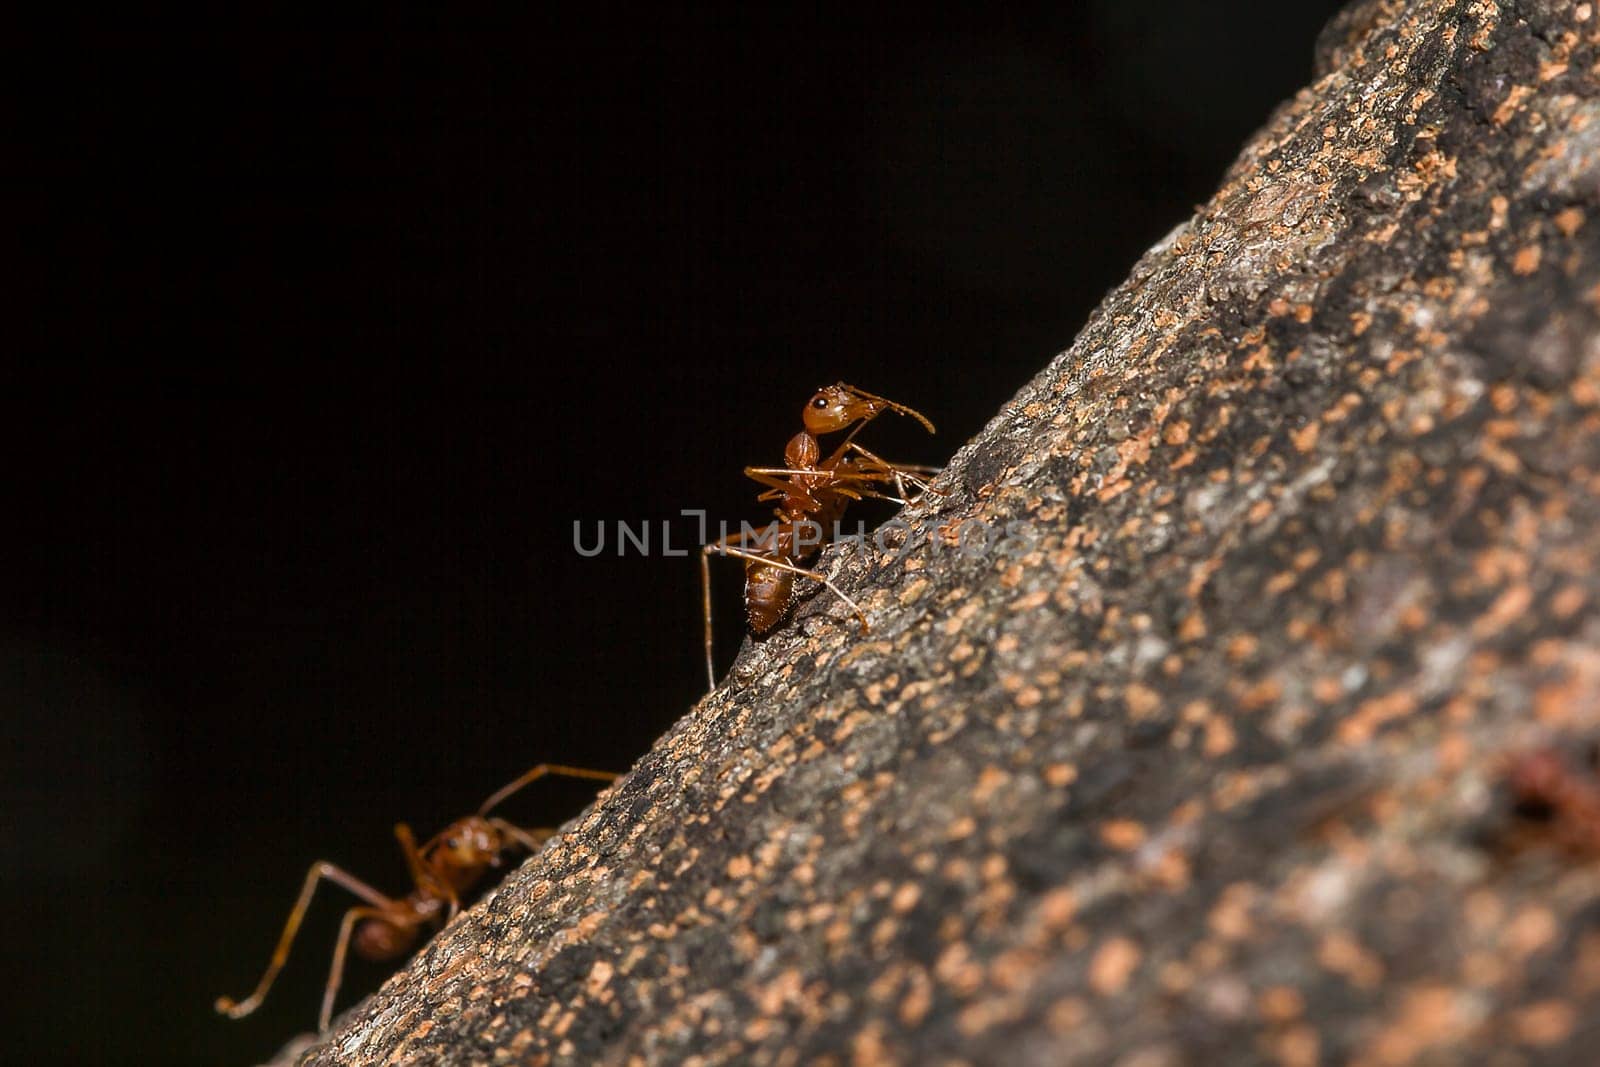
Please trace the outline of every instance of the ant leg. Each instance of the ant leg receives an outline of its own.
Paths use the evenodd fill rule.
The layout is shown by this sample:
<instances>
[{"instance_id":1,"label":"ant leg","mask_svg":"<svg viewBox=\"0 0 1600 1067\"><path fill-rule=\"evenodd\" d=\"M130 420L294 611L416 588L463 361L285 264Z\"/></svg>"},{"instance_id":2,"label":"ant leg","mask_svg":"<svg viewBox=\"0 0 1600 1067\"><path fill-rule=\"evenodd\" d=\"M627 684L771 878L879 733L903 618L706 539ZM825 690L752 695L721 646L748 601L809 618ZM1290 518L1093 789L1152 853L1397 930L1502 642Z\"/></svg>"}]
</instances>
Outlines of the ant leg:
<instances>
[{"instance_id":1,"label":"ant leg","mask_svg":"<svg viewBox=\"0 0 1600 1067\"><path fill-rule=\"evenodd\" d=\"M828 468L803 469L746 467L744 472L746 476L769 488L757 496L757 502L764 502L785 497L798 492L803 492L807 500L816 503L811 490L825 487L852 499L860 499L858 493L845 486L845 482L859 480L857 475L842 475ZM789 478L804 477L815 483L834 483L829 485L815 484L809 487L798 485L793 481L776 477L781 474Z\"/></svg>"},{"instance_id":2,"label":"ant leg","mask_svg":"<svg viewBox=\"0 0 1600 1067\"><path fill-rule=\"evenodd\" d=\"M847 604L858 618L863 634L868 633L870 629L865 613L855 601L840 589L826 576L817 571L805 569L789 563L785 560L758 555L738 549L724 548L721 553L785 570L817 581L826 587Z\"/></svg>"},{"instance_id":3,"label":"ant leg","mask_svg":"<svg viewBox=\"0 0 1600 1067\"><path fill-rule=\"evenodd\" d=\"M874 473L873 477L893 479L898 493L905 497L903 481L911 483L923 492L934 491L943 495L942 491L932 490L930 485L916 475L921 474L937 475L941 468L918 465L893 463L882 458L864 447L852 442L849 447L860 454L870 462L882 467L887 474Z\"/></svg>"},{"instance_id":4,"label":"ant leg","mask_svg":"<svg viewBox=\"0 0 1600 1067\"><path fill-rule=\"evenodd\" d=\"M493 818L488 821L508 837L514 840L531 853L536 853L548 839L557 832L552 828L523 828L499 818Z\"/></svg>"},{"instance_id":5,"label":"ant leg","mask_svg":"<svg viewBox=\"0 0 1600 1067\"><path fill-rule=\"evenodd\" d=\"M898 463L879 459L885 465L910 479L913 474L929 477L935 476L944 471L942 467L931 465ZM929 485L923 484L919 481L920 486L928 491L943 492L935 489ZM854 443L851 448L859 449L863 452L867 451Z\"/></svg>"},{"instance_id":6,"label":"ant leg","mask_svg":"<svg viewBox=\"0 0 1600 1067\"><path fill-rule=\"evenodd\" d=\"M797 487L786 479L793 476L802 475L814 476L820 473L815 470L798 470L783 468L746 467L743 473L749 478L767 487L769 492L786 493L794 491Z\"/></svg>"},{"instance_id":7,"label":"ant leg","mask_svg":"<svg viewBox=\"0 0 1600 1067\"><path fill-rule=\"evenodd\" d=\"M833 492L853 500L862 500L864 495L872 495L859 487L853 488L846 488L841 480L840 484L827 487ZM783 498L787 494L775 488L764 492L755 498L759 504ZM859 476L852 476L850 481L855 482L860 480ZM815 498L811 497L813 504L815 504Z\"/></svg>"},{"instance_id":8,"label":"ant leg","mask_svg":"<svg viewBox=\"0 0 1600 1067\"><path fill-rule=\"evenodd\" d=\"M712 546L703 547L700 563L702 580L702 599L704 630L704 642L705 660L708 682L708 692L715 692L716 684L714 669L712 607L710 585L709 554Z\"/></svg>"},{"instance_id":9,"label":"ant leg","mask_svg":"<svg viewBox=\"0 0 1600 1067\"><path fill-rule=\"evenodd\" d=\"M806 468L802 469L748 466L744 468L745 475L755 480L761 481L765 476L794 476L798 475L820 477L826 477L833 473L825 469L813 468ZM786 481L779 481L774 477L770 481L773 487L786 489L791 487Z\"/></svg>"},{"instance_id":10,"label":"ant leg","mask_svg":"<svg viewBox=\"0 0 1600 1067\"><path fill-rule=\"evenodd\" d=\"M743 469L746 476L779 491L791 491L795 488L792 482L784 479L801 476L821 481L848 479L853 475L843 474L834 469L820 466L816 468L801 469L760 467L747 467Z\"/></svg>"},{"instance_id":11,"label":"ant leg","mask_svg":"<svg viewBox=\"0 0 1600 1067\"><path fill-rule=\"evenodd\" d=\"M601 781L610 784L621 776L617 773L572 766L540 763L490 796L480 807L478 814L483 815L529 784L548 775Z\"/></svg>"},{"instance_id":12,"label":"ant leg","mask_svg":"<svg viewBox=\"0 0 1600 1067\"><path fill-rule=\"evenodd\" d=\"M321 860L310 867L296 903L290 913L266 971L254 991L241 1002L223 995L215 1001L215 1011L234 1019L241 1018L258 1009L285 962L318 883L323 879L333 882L371 904L375 910L392 907L394 902L363 882L333 864Z\"/></svg>"},{"instance_id":13,"label":"ant leg","mask_svg":"<svg viewBox=\"0 0 1600 1067\"><path fill-rule=\"evenodd\" d=\"M409 874L417 888L423 888L425 881L430 882L435 881L429 875L421 857L413 832L407 824L402 822L395 825L394 833L404 854Z\"/></svg>"},{"instance_id":14,"label":"ant leg","mask_svg":"<svg viewBox=\"0 0 1600 1067\"><path fill-rule=\"evenodd\" d=\"M356 921L365 918L383 919L390 913L383 907L358 907L348 909L342 920L319 1016L319 1033L325 1033L330 1029L332 1009L342 978L349 940Z\"/></svg>"},{"instance_id":15,"label":"ant leg","mask_svg":"<svg viewBox=\"0 0 1600 1067\"><path fill-rule=\"evenodd\" d=\"M892 470L887 474L875 472L858 471L852 478L860 483L854 495L856 499L878 499L907 506L911 501L906 498L905 485L900 476ZM867 488L868 483L882 483L893 482L894 493Z\"/></svg>"}]
</instances>

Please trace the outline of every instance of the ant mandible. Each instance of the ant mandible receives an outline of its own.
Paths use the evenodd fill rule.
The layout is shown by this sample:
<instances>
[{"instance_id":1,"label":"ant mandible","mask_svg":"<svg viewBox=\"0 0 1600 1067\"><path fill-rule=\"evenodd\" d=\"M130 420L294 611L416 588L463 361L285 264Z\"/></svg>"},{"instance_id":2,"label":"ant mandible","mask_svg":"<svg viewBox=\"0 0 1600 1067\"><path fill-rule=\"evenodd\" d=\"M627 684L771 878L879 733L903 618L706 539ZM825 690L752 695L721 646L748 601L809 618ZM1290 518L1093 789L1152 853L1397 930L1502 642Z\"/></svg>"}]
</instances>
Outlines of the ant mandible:
<instances>
[{"instance_id":1,"label":"ant mandible","mask_svg":"<svg viewBox=\"0 0 1600 1067\"><path fill-rule=\"evenodd\" d=\"M460 908L460 896L478 882L489 869L499 867L504 853L517 845L534 852L556 831L546 828L524 829L487 813L530 783L548 775L613 782L619 775L585 768L539 764L491 795L474 814L457 821L419 847L408 825L396 824L395 834L404 853L415 888L404 898L390 898L334 864L319 860L311 866L266 971L254 991L241 1002L225 996L216 999L215 1010L237 1020L258 1009L283 965L319 882L326 879L367 902L347 910L341 923L319 1017L319 1032L327 1032L353 931L356 954L375 961L397 958L411 946L425 926L439 926L453 918Z\"/></svg>"},{"instance_id":2,"label":"ant mandible","mask_svg":"<svg viewBox=\"0 0 1600 1067\"><path fill-rule=\"evenodd\" d=\"M924 491L930 488L918 475L936 473L938 468L890 463L853 441L863 427L886 410L912 417L932 434L936 429L926 417L906 406L840 382L816 391L802 410L804 429L785 446L785 467L745 467L745 475L767 487L756 499L778 501L774 521L757 531L744 530L703 546L701 560L705 653L709 688L715 690L709 560L711 553L745 560L745 605L749 628L759 636L776 626L793 604L795 576L816 580L840 598L855 613L864 634L869 630L866 616L858 604L821 573L800 565L826 543L851 500L875 498L905 503L907 482ZM849 433L824 459L818 437L848 429ZM894 486L894 495L881 490Z\"/></svg>"}]
</instances>

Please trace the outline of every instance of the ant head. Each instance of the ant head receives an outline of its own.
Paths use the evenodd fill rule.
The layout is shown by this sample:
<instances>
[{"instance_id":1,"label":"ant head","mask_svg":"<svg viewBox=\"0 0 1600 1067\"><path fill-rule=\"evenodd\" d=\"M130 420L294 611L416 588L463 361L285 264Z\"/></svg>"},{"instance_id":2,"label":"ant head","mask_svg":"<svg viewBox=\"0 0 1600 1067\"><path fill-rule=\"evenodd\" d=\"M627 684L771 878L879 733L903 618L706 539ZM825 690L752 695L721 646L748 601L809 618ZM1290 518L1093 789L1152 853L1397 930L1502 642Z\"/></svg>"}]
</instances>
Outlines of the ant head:
<instances>
[{"instance_id":1,"label":"ant head","mask_svg":"<svg viewBox=\"0 0 1600 1067\"><path fill-rule=\"evenodd\" d=\"M934 426L919 413L905 406L871 394L842 382L817 390L808 402L803 412L803 420L807 432L816 435L839 431L859 422L869 420L886 410L913 417L930 432L934 432Z\"/></svg>"},{"instance_id":2,"label":"ant head","mask_svg":"<svg viewBox=\"0 0 1600 1067\"><path fill-rule=\"evenodd\" d=\"M449 866L460 869L479 868L496 865L505 846L503 833L483 816L470 816L456 822L439 835L439 854Z\"/></svg>"},{"instance_id":3,"label":"ant head","mask_svg":"<svg viewBox=\"0 0 1600 1067\"><path fill-rule=\"evenodd\" d=\"M818 390L807 403L803 413L803 420L807 431L812 434L824 434L841 430L858 421L877 415L885 405L877 398L862 393L842 382Z\"/></svg>"}]
</instances>

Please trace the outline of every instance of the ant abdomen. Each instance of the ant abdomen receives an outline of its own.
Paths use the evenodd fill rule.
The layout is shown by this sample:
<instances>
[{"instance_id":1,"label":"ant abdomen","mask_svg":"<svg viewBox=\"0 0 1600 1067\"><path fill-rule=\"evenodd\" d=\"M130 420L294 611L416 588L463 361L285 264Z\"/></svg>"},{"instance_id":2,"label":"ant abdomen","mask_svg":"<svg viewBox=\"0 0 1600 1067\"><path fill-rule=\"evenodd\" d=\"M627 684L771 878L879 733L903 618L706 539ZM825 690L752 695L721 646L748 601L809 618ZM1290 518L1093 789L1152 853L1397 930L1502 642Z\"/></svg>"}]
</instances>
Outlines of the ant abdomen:
<instances>
[{"instance_id":1,"label":"ant abdomen","mask_svg":"<svg viewBox=\"0 0 1600 1067\"><path fill-rule=\"evenodd\" d=\"M360 923L354 934L354 948L359 955L368 960L381 961L392 959L404 953L416 940L421 928L416 925L401 927L381 919L371 918Z\"/></svg>"},{"instance_id":2,"label":"ant abdomen","mask_svg":"<svg viewBox=\"0 0 1600 1067\"><path fill-rule=\"evenodd\" d=\"M793 572L763 563L749 562L746 569L745 598L747 619L750 629L758 635L766 633L781 621L791 605L794 597L795 576Z\"/></svg>"}]
</instances>

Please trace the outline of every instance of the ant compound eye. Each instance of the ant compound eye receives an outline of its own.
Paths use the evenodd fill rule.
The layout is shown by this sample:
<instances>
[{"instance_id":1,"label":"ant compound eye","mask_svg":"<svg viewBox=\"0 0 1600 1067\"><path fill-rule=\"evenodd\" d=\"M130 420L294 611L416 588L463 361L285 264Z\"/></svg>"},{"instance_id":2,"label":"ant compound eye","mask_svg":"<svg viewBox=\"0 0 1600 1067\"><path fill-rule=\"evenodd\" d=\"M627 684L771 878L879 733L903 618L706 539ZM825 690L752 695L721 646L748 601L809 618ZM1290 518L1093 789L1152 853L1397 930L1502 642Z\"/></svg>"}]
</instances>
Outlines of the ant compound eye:
<instances>
[{"instance_id":1,"label":"ant compound eye","mask_svg":"<svg viewBox=\"0 0 1600 1067\"><path fill-rule=\"evenodd\" d=\"M812 406L820 410L825 408L828 406L828 402L826 398L820 394L813 398Z\"/></svg>"}]
</instances>

